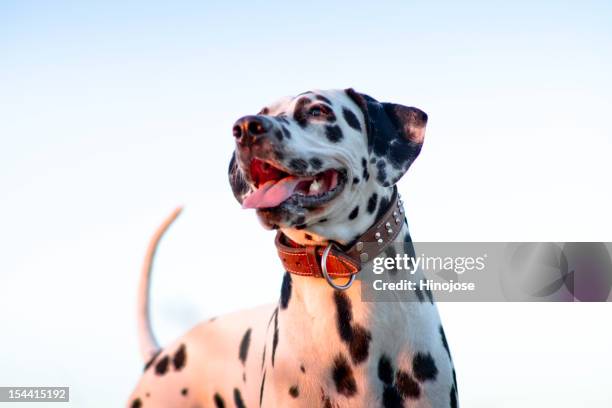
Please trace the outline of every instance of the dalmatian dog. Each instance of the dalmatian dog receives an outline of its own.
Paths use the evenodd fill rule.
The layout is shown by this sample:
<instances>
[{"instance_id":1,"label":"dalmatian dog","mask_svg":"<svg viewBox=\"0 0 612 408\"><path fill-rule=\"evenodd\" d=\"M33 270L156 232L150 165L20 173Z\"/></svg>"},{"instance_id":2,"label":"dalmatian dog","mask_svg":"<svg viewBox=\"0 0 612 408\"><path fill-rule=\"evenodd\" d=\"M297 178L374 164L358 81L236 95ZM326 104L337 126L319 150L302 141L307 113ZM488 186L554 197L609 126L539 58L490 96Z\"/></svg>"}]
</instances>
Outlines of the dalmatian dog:
<instances>
[{"instance_id":1,"label":"dalmatian dog","mask_svg":"<svg viewBox=\"0 0 612 408\"><path fill-rule=\"evenodd\" d=\"M326 408L357 407L458 407L456 376L447 341L431 292L413 302L362 302L359 279L342 291L343 278L327 279L279 270L280 294L278 302L203 322L169 345L160 349L151 330L148 314L148 289L153 253L162 234L175 217L175 212L153 237L142 276L140 298L140 336L142 353L145 360L144 373L126 404L129 408L174 407L198 408L211 407L319 407ZM229 180L236 199L246 209L254 209L262 225L268 229L273 229L297 251L322 248L332 243L338 248L348 248L389 211L397 194L396 184L418 155L424 138L427 115L419 109L391 103L383 103L351 89L308 92L283 99L263 108L257 115L243 116L234 125L235 150L229 165ZM406 220L402 214L397 236L407 253L414 251Z\"/></svg>"}]
</instances>

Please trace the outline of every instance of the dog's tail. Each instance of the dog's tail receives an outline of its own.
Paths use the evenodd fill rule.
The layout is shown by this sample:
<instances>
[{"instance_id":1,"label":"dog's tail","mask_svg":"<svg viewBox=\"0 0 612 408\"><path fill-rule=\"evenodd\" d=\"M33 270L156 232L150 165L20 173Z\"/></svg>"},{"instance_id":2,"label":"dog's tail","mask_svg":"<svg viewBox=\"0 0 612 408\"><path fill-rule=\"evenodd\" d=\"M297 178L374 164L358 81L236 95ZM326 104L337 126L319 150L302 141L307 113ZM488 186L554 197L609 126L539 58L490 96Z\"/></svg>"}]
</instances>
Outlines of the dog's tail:
<instances>
[{"instance_id":1,"label":"dog's tail","mask_svg":"<svg viewBox=\"0 0 612 408\"><path fill-rule=\"evenodd\" d=\"M145 362L149 361L160 349L159 345L153 333L151 325L149 309L149 304L151 276L154 257L160 242L164 234L180 214L183 208L178 206L164 221L158 228L151 239L145 257L141 272L138 295L138 325L139 343L142 356Z\"/></svg>"}]
</instances>

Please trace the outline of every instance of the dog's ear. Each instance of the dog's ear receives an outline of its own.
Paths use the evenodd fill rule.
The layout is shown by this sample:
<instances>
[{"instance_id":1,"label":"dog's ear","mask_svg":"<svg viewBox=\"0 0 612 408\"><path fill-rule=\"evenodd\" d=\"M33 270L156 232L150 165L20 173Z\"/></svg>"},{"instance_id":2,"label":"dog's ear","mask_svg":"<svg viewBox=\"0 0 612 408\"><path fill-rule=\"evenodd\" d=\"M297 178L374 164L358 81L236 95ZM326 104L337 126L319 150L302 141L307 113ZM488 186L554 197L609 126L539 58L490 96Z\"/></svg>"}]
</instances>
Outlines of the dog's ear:
<instances>
[{"instance_id":1,"label":"dog's ear","mask_svg":"<svg viewBox=\"0 0 612 408\"><path fill-rule=\"evenodd\" d=\"M242 173L239 168L235 156L235 151L232 155L229 165L228 172L229 181L234 195L237 201L242 204L243 200L246 195L250 190L250 188L244 179Z\"/></svg>"},{"instance_id":2,"label":"dog's ear","mask_svg":"<svg viewBox=\"0 0 612 408\"><path fill-rule=\"evenodd\" d=\"M423 143L427 121L427 114L419 109L391 103L382 103L367 95L359 93L350 88L345 90L350 99L358 105L362 112L365 120L368 142L368 148L370 156L369 162L373 165L376 179L381 185L388 186L395 184L408 169L419 153Z\"/></svg>"}]
</instances>

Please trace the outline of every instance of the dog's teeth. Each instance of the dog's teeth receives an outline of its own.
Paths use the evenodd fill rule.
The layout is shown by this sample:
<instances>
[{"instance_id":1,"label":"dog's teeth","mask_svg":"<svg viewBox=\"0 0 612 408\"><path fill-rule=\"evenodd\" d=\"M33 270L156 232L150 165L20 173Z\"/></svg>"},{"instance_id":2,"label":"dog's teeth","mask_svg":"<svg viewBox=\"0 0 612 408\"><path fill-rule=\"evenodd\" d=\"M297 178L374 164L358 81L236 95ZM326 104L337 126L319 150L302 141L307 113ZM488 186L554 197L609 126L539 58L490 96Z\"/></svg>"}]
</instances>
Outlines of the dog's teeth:
<instances>
[{"instance_id":1,"label":"dog's teeth","mask_svg":"<svg viewBox=\"0 0 612 408\"><path fill-rule=\"evenodd\" d=\"M318 180L314 180L311 184L309 190L309 194L312 195L320 193L320 190L321 192L323 185L321 184L323 183Z\"/></svg>"}]
</instances>

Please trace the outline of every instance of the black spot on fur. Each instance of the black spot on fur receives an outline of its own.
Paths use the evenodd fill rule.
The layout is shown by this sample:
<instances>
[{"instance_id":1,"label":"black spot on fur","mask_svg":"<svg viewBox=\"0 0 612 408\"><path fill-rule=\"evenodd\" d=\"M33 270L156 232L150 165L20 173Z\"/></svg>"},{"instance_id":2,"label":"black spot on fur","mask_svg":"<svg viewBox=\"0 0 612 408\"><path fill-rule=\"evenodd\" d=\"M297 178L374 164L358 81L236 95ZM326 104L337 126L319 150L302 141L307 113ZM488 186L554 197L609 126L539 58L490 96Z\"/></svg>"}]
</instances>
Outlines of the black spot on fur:
<instances>
[{"instance_id":1,"label":"black spot on fur","mask_svg":"<svg viewBox=\"0 0 612 408\"><path fill-rule=\"evenodd\" d=\"M340 354L334 359L332 371L332 377L338 393L350 398L357 393L357 387L352 368L350 366L346 358Z\"/></svg>"},{"instance_id":2,"label":"black spot on fur","mask_svg":"<svg viewBox=\"0 0 612 408\"><path fill-rule=\"evenodd\" d=\"M367 210L367 211L369 214L373 214L376 208L378 197L377 193L373 193L371 197L368 199Z\"/></svg>"},{"instance_id":3,"label":"black spot on fur","mask_svg":"<svg viewBox=\"0 0 612 408\"><path fill-rule=\"evenodd\" d=\"M376 217L376 219L379 219L384 215L390 204L390 200L385 197L382 197L379 205Z\"/></svg>"},{"instance_id":4,"label":"black spot on fur","mask_svg":"<svg viewBox=\"0 0 612 408\"><path fill-rule=\"evenodd\" d=\"M377 179L380 183L384 185L387 181L387 176L386 165L385 161L381 159L376 163L377 171Z\"/></svg>"},{"instance_id":5,"label":"black spot on fur","mask_svg":"<svg viewBox=\"0 0 612 408\"><path fill-rule=\"evenodd\" d=\"M394 246L390 246L385 249L384 253L387 257L394 258L397 256L397 252Z\"/></svg>"},{"instance_id":6,"label":"black spot on fur","mask_svg":"<svg viewBox=\"0 0 612 408\"><path fill-rule=\"evenodd\" d=\"M269 113L269 108L267 107L263 107L265 108L262 108L258 114L259 115L268 115Z\"/></svg>"},{"instance_id":7,"label":"black spot on fur","mask_svg":"<svg viewBox=\"0 0 612 408\"><path fill-rule=\"evenodd\" d=\"M354 177L353 180L353 184L358 184L360 180L358 177Z\"/></svg>"},{"instance_id":8,"label":"black spot on fur","mask_svg":"<svg viewBox=\"0 0 612 408\"><path fill-rule=\"evenodd\" d=\"M306 127L308 123L307 116L305 109L306 104L310 103L310 98L302 97L298 99L295 105L294 112L293 116L295 121L302 127Z\"/></svg>"},{"instance_id":9,"label":"black spot on fur","mask_svg":"<svg viewBox=\"0 0 612 408\"><path fill-rule=\"evenodd\" d=\"M311 166L314 170L319 170L322 166L322 161L318 158L314 157L309 160L309 162Z\"/></svg>"},{"instance_id":10,"label":"black spot on fur","mask_svg":"<svg viewBox=\"0 0 612 408\"><path fill-rule=\"evenodd\" d=\"M143 371L146 371L154 362L157 357L158 357L162 350L157 350L145 365Z\"/></svg>"},{"instance_id":11,"label":"black spot on fur","mask_svg":"<svg viewBox=\"0 0 612 408\"><path fill-rule=\"evenodd\" d=\"M416 294L418 299L420 303L423 303L425 301L424 296L421 289L420 288L418 284L416 285L415 286L415 294Z\"/></svg>"},{"instance_id":12,"label":"black spot on fur","mask_svg":"<svg viewBox=\"0 0 612 408\"><path fill-rule=\"evenodd\" d=\"M332 404L330 399L328 396L324 395L322 397L323 408L332 408Z\"/></svg>"},{"instance_id":13,"label":"black spot on fur","mask_svg":"<svg viewBox=\"0 0 612 408\"><path fill-rule=\"evenodd\" d=\"M312 241L313 239L313 238L311 234L305 233L304 236L305 239L308 240Z\"/></svg>"},{"instance_id":14,"label":"black spot on fur","mask_svg":"<svg viewBox=\"0 0 612 408\"><path fill-rule=\"evenodd\" d=\"M269 328L274 319L278 312L278 307L275 307L275 308L269 319L269 321L267 325L267 328Z\"/></svg>"},{"instance_id":15,"label":"black spot on fur","mask_svg":"<svg viewBox=\"0 0 612 408\"><path fill-rule=\"evenodd\" d=\"M187 388L183 388L181 391L181 395L186 396L188 395L188 390Z\"/></svg>"},{"instance_id":16,"label":"black spot on fur","mask_svg":"<svg viewBox=\"0 0 612 408\"><path fill-rule=\"evenodd\" d=\"M169 363L169 356L165 356L155 364L155 373L158 375L163 375L167 372Z\"/></svg>"},{"instance_id":17,"label":"black spot on fur","mask_svg":"<svg viewBox=\"0 0 612 408\"><path fill-rule=\"evenodd\" d=\"M132 402L131 407L132 408L141 408L142 406L142 400L141 402L140 398L137 398Z\"/></svg>"},{"instance_id":18,"label":"black spot on fur","mask_svg":"<svg viewBox=\"0 0 612 408\"><path fill-rule=\"evenodd\" d=\"M305 216L303 215L301 215L297 217L295 221L295 224L299 226L300 225L304 224L305 220ZM298 229L300 229L299 227Z\"/></svg>"},{"instance_id":19,"label":"black spot on fur","mask_svg":"<svg viewBox=\"0 0 612 408\"><path fill-rule=\"evenodd\" d=\"M176 371L180 371L185 365L187 359L186 348L185 344L181 344L180 346L174 355L172 360L174 367Z\"/></svg>"},{"instance_id":20,"label":"black spot on fur","mask_svg":"<svg viewBox=\"0 0 612 408\"><path fill-rule=\"evenodd\" d=\"M279 340L278 319L278 314L277 312L274 316L274 329L273 340L272 357L271 361L272 363L272 367L274 367L275 357L275 355Z\"/></svg>"},{"instance_id":21,"label":"black spot on fur","mask_svg":"<svg viewBox=\"0 0 612 408\"><path fill-rule=\"evenodd\" d=\"M306 171L308 167L308 163L305 160L301 159L291 159L289 163L289 167L293 170L297 172L302 172Z\"/></svg>"},{"instance_id":22,"label":"black spot on fur","mask_svg":"<svg viewBox=\"0 0 612 408\"><path fill-rule=\"evenodd\" d=\"M296 224L294 228L297 230L301 230L306 228L308 226L305 224L298 224L297 226Z\"/></svg>"},{"instance_id":23,"label":"black spot on fur","mask_svg":"<svg viewBox=\"0 0 612 408\"><path fill-rule=\"evenodd\" d=\"M439 329L439 331L441 338L442 343L448 355L449 359L451 359L451 355L447 339L443 328L440 324Z\"/></svg>"},{"instance_id":24,"label":"black spot on fur","mask_svg":"<svg viewBox=\"0 0 612 408\"><path fill-rule=\"evenodd\" d=\"M328 220L327 218L323 218L319 220L318 223L324 223L328 221Z\"/></svg>"},{"instance_id":25,"label":"black spot on fur","mask_svg":"<svg viewBox=\"0 0 612 408\"><path fill-rule=\"evenodd\" d=\"M276 159L277 160L281 162L284 161L285 157L285 154L279 149L274 149L274 155Z\"/></svg>"},{"instance_id":26,"label":"black spot on fur","mask_svg":"<svg viewBox=\"0 0 612 408\"><path fill-rule=\"evenodd\" d=\"M411 237L409 233L405 233L407 234L404 237L404 243L403 248L405 253L410 257L416 257L414 246ZM407 222L405 218L404 219L404 223L407 224Z\"/></svg>"},{"instance_id":27,"label":"black spot on fur","mask_svg":"<svg viewBox=\"0 0 612 408\"><path fill-rule=\"evenodd\" d=\"M356 115L350 110L346 108L343 108L343 114L344 118L350 127L351 127L356 130L361 131L361 126L359 121Z\"/></svg>"},{"instance_id":28,"label":"black spot on fur","mask_svg":"<svg viewBox=\"0 0 612 408\"><path fill-rule=\"evenodd\" d=\"M300 365L300 371L303 373L307 372L306 371L304 365Z\"/></svg>"},{"instance_id":29,"label":"black spot on fur","mask_svg":"<svg viewBox=\"0 0 612 408\"><path fill-rule=\"evenodd\" d=\"M383 383L388 385L392 384L393 380L393 367L391 362L387 356L383 354L379 359L378 368L378 377Z\"/></svg>"},{"instance_id":30,"label":"black spot on fur","mask_svg":"<svg viewBox=\"0 0 612 408\"><path fill-rule=\"evenodd\" d=\"M265 383L266 376L266 372L264 371L261 384L260 387L260 393L259 402L260 408L262 403L263 398Z\"/></svg>"},{"instance_id":31,"label":"black spot on fur","mask_svg":"<svg viewBox=\"0 0 612 408\"><path fill-rule=\"evenodd\" d=\"M370 331L359 325L355 324L353 328L353 337L349 345L349 349L353 362L357 364L362 362L366 360L369 354L369 345L371 341L371 335Z\"/></svg>"},{"instance_id":32,"label":"black spot on fur","mask_svg":"<svg viewBox=\"0 0 612 408\"><path fill-rule=\"evenodd\" d=\"M358 216L359 210L359 206L356 206L351 212L349 215L349 220L353 220L354 219Z\"/></svg>"},{"instance_id":33,"label":"black spot on fur","mask_svg":"<svg viewBox=\"0 0 612 408\"><path fill-rule=\"evenodd\" d=\"M414 399L419 398L421 390L419 384L413 379L411 375L406 372L399 370L395 376L395 384L393 384L394 370L393 366L389 358L384 354L379 358L378 369L378 377L383 383L383 407L388 408L398 408L403 407L403 398L409 398Z\"/></svg>"},{"instance_id":34,"label":"black spot on fur","mask_svg":"<svg viewBox=\"0 0 612 408\"><path fill-rule=\"evenodd\" d=\"M240 343L239 348L239 358L243 365L245 364L248 354L250 343L252 329L250 327L244 334Z\"/></svg>"},{"instance_id":35,"label":"black spot on fur","mask_svg":"<svg viewBox=\"0 0 612 408\"><path fill-rule=\"evenodd\" d=\"M364 158L362 158L362 166L363 170L362 177L365 181L368 181L369 179L369 174L367 166L367 160Z\"/></svg>"},{"instance_id":36,"label":"black spot on fur","mask_svg":"<svg viewBox=\"0 0 612 408\"><path fill-rule=\"evenodd\" d=\"M299 395L299 389L297 385L295 385L291 387L290 386L289 393L293 398L297 398Z\"/></svg>"},{"instance_id":37,"label":"black spot on fur","mask_svg":"<svg viewBox=\"0 0 612 408\"><path fill-rule=\"evenodd\" d=\"M399 393L398 389L392 385L385 385L383 391L383 408L404 408L403 399Z\"/></svg>"},{"instance_id":38,"label":"black spot on fur","mask_svg":"<svg viewBox=\"0 0 612 408\"><path fill-rule=\"evenodd\" d=\"M278 141L282 141L283 139L283 134L281 130L277 129L274 132L274 134Z\"/></svg>"},{"instance_id":39,"label":"black spot on fur","mask_svg":"<svg viewBox=\"0 0 612 408\"><path fill-rule=\"evenodd\" d=\"M398 370L396 377L396 386L400 394L404 398L408 398L415 399L419 398L421 390L419 385L413 378L410 374L402 370Z\"/></svg>"},{"instance_id":40,"label":"black spot on fur","mask_svg":"<svg viewBox=\"0 0 612 408\"><path fill-rule=\"evenodd\" d=\"M377 157L385 157L394 168L401 170L400 174L406 171L417 156L421 148L421 142L411 141L410 123L420 128L426 125L427 115L419 110L389 103L380 103L369 96L357 93L350 88L346 93L361 109L366 117L368 140L368 147Z\"/></svg>"},{"instance_id":41,"label":"black spot on fur","mask_svg":"<svg viewBox=\"0 0 612 408\"><path fill-rule=\"evenodd\" d=\"M433 306L434 302L433 293L431 291L428 287L425 287L425 292L428 298L429 301Z\"/></svg>"},{"instance_id":42,"label":"black spot on fur","mask_svg":"<svg viewBox=\"0 0 612 408\"><path fill-rule=\"evenodd\" d=\"M265 363L266 353L266 345L264 344L263 352L262 353L262 357L261 368L263 369Z\"/></svg>"},{"instance_id":43,"label":"black spot on fur","mask_svg":"<svg viewBox=\"0 0 612 408\"><path fill-rule=\"evenodd\" d=\"M327 125L325 130L326 136L328 140L334 143L336 143L343 139L343 134L341 129L338 125L331 126Z\"/></svg>"},{"instance_id":44,"label":"black spot on fur","mask_svg":"<svg viewBox=\"0 0 612 408\"><path fill-rule=\"evenodd\" d=\"M454 386L452 386L450 392L450 408L456 408L458 407L457 400L457 392Z\"/></svg>"},{"instance_id":45,"label":"black spot on fur","mask_svg":"<svg viewBox=\"0 0 612 408\"><path fill-rule=\"evenodd\" d=\"M395 259L397 255L397 252L394 246L390 246L384 251L385 257ZM391 267L391 268L387 270L388 273L393 276L397 274L398 270L395 264Z\"/></svg>"},{"instance_id":46,"label":"black spot on fur","mask_svg":"<svg viewBox=\"0 0 612 408\"><path fill-rule=\"evenodd\" d=\"M292 290L292 278L290 272L285 272L282 283L281 292L280 305L281 309L287 309L291 296Z\"/></svg>"},{"instance_id":47,"label":"black spot on fur","mask_svg":"<svg viewBox=\"0 0 612 408\"><path fill-rule=\"evenodd\" d=\"M242 396L240 392L237 388L234 388L233 393L234 401L236 408L246 408Z\"/></svg>"},{"instance_id":48,"label":"black spot on fur","mask_svg":"<svg viewBox=\"0 0 612 408\"><path fill-rule=\"evenodd\" d=\"M360 325L358 324L353 325L352 320L353 317L351 301L345 293L339 291L335 291L334 296L337 312L337 326L340 338L348 344L350 354L354 363L358 363L362 362L367 358L369 351L369 346L371 339L371 333Z\"/></svg>"},{"instance_id":49,"label":"black spot on fur","mask_svg":"<svg viewBox=\"0 0 612 408\"><path fill-rule=\"evenodd\" d=\"M331 101L329 99L322 95L316 94L314 98L320 101L324 102L330 105L330 106L333 105Z\"/></svg>"},{"instance_id":50,"label":"black spot on fur","mask_svg":"<svg viewBox=\"0 0 612 408\"><path fill-rule=\"evenodd\" d=\"M285 126L281 126L281 129L284 136L285 137L288 139L291 139L291 133Z\"/></svg>"},{"instance_id":51,"label":"black spot on fur","mask_svg":"<svg viewBox=\"0 0 612 408\"><path fill-rule=\"evenodd\" d=\"M416 378L421 382L429 380L433 381L437 378L438 370L434 360L430 353L422 353L418 352L420 353L416 353L413 359L413 372Z\"/></svg>"},{"instance_id":52,"label":"black spot on fur","mask_svg":"<svg viewBox=\"0 0 612 408\"><path fill-rule=\"evenodd\" d=\"M346 342L350 342L353 337L353 332L351 324L352 322L352 307L350 299L344 292L336 291L334 293L334 300L336 305L337 313L337 326L339 333L341 339Z\"/></svg>"},{"instance_id":53,"label":"black spot on fur","mask_svg":"<svg viewBox=\"0 0 612 408\"><path fill-rule=\"evenodd\" d=\"M215 406L218 408L225 408L225 404L223 398L217 393L215 393L213 398L214 400Z\"/></svg>"}]
</instances>

